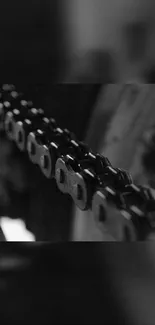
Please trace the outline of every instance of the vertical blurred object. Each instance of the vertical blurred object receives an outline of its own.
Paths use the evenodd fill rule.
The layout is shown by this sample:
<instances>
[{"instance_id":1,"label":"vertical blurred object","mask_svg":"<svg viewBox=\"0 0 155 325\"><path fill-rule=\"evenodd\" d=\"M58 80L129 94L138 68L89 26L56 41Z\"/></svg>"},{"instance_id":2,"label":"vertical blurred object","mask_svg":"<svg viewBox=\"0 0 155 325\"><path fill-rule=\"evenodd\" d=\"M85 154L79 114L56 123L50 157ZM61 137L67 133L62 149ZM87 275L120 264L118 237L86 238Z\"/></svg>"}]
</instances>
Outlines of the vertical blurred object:
<instances>
[{"instance_id":1,"label":"vertical blurred object","mask_svg":"<svg viewBox=\"0 0 155 325\"><path fill-rule=\"evenodd\" d=\"M0 242L6 241L6 239L3 231L1 227L0 228Z\"/></svg>"},{"instance_id":2,"label":"vertical blurred object","mask_svg":"<svg viewBox=\"0 0 155 325\"><path fill-rule=\"evenodd\" d=\"M148 44L148 38L150 30L149 22L147 21L137 21L130 24L127 24L127 25L124 30L124 40L126 44L127 54L128 59L132 62L137 62L145 57L146 57L146 55Z\"/></svg>"}]
</instances>

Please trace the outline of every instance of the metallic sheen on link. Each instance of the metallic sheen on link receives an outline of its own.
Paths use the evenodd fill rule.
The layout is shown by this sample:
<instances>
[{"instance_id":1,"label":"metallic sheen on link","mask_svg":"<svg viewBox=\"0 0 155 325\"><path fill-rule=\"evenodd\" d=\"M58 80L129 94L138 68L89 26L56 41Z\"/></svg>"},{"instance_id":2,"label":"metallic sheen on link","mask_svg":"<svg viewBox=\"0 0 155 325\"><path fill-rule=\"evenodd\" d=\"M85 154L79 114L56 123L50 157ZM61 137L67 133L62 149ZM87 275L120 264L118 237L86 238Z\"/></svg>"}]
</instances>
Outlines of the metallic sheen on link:
<instances>
[{"instance_id":1,"label":"metallic sheen on link","mask_svg":"<svg viewBox=\"0 0 155 325\"><path fill-rule=\"evenodd\" d=\"M19 93L13 85L6 84L0 86L0 130L4 130L8 139L15 142L20 151L28 153L29 158L32 163L38 165L39 169L47 179L55 178L58 187L61 192L70 195L79 209L92 211L96 226L105 229L114 237L116 241L127 241L146 240L149 234L155 230L155 223L152 216L155 209L155 201L151 189L140 186L134 186L130 173L118 168L113 168L107 157L104 157L99 154L94 154L89 147L77 140L75 136L66 129L61 129L53 118L49 119L45 116L43 109L36 108L33 102L25 98L23 94Z\"/></svg>"}]
</instances>

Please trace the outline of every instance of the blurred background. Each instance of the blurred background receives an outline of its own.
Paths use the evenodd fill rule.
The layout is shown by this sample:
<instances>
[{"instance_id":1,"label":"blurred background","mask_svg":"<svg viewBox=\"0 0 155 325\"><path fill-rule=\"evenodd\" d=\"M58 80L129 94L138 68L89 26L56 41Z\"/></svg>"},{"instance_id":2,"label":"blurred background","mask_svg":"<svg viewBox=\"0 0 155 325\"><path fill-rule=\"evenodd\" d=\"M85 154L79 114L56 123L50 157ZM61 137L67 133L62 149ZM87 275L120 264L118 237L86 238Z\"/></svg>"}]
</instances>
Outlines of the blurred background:
<instances>
[{"instance_id":1,"label":"blurred background","mask_svg":"<svg viewBox=\"0 0 155 325\"><path fill-rule=\"evenodd\" d=\"M0 43L1 47L0 56L0 64L1 78L2 82L10 82L16 79L20 82L31 83L49 83L55 80L82 80L93 81L105 79L106 63L111 60L112 77L118 80L141 78L149 74L150 70L154 70L154 66L155 48L154 44L155 26L154 20L155 10L155 3L151 0L103 0L64 0L63 2L60 0L21 0L7 0L0 3Z\"/></svg>"}]
</instances>

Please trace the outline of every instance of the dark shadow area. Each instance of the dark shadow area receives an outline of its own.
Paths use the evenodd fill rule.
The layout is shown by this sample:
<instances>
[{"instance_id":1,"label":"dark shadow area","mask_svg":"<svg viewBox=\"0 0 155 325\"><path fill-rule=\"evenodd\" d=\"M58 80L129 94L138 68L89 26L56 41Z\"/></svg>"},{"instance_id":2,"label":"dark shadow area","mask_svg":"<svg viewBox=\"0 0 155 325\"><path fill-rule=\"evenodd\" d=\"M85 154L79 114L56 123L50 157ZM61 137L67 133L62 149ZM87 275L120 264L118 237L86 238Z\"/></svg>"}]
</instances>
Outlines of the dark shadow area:
<instances>
[{"instance_id":1,"label":"dark shadow area","mask_svg":"<svg viewBox=\"0 0 155 325\"><path fill-rule=\"evenodd\" d=\"M0 281L0 293L2 298L0 312L1 322L4 324L18 324L22 325L35 324L41 325L46 324L110 324L128 324L127 318L124 313L123 308L117 304L117 300L108 275L108 269L104 260L104 246L101 255L98 245L90 245L90 247L78 245L63 245L39 244L37 245L15 244L5 246L1 244L0 263L1 276ZM102 265L105 266L103 271Z\"/></svg>"}]
</instances>

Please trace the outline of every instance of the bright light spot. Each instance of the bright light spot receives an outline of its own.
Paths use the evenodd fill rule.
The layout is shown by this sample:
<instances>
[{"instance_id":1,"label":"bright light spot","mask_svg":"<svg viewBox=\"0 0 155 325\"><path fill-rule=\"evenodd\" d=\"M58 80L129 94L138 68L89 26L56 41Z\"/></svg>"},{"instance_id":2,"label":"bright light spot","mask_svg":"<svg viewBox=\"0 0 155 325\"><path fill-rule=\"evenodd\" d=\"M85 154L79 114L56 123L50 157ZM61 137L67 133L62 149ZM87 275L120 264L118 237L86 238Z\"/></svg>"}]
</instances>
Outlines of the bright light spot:
<instances>
[{"instance_id":1,"label":"bright light spot","mask_svg":"<svg viewBox=\"0 0 155 325\"><path fill-rule=\"evenodd\" d=\"M21 219L17 219L13 220L7 217L2 217L1 220L0 224L4 234L7 241L26 242L30 242L35 241L35 236L30 232L26 229L25 224Z\"/></svg>"}]
</instances>

